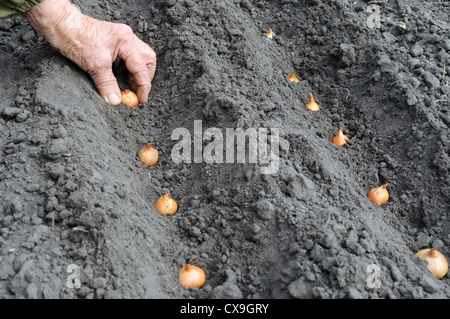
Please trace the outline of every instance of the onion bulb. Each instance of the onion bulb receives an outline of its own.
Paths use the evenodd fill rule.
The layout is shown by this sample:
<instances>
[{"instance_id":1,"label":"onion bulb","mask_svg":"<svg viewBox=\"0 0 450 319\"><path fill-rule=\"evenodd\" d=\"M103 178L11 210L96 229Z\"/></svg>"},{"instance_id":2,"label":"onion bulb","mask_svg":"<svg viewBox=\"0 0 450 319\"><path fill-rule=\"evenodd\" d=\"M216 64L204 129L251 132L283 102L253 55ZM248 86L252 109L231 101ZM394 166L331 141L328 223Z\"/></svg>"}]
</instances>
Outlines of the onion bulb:
<instances>
[{"instance_id":1,"label":"onion bulb","mask_svg":"<svg viewBox=\"0 0 450 319\"><path fill-rule=\"evenodd\" d=\"M288 75L289 79L290 82L294 82L298 83L299 81L295 74L290 74Z\"/></svg>"},{"instance_id":2,"label":"onion bulb","mask_svg":"<svg viewBox=\"0 0 450 319\"><path fill-rule=\"evenodd\" d=\"M174 215L178 208L178 206L174 199L169 195L171 194L167 194L162 196L157 200L155 204L160 214L164 215L171 214L169 215Z\"/></svg>"},{"instance_id":3,"label":"onion bulb","mask_svg":"<svg viewBox=\"0 0 450 319\"><path fill-rule=\"evenodd\" d=\"M138 157L142 164L149 166L151 166L155 165L158 160L159 156L159 152L151 146L154 143L150 143L138 153Z\"/></svg>"},{"instance_id":4,"label":"onion bulb","mask_svg":"<svg viewBox=\"0 0 450 319\"><path fill-rule=\"evenodd\" d=\"M121 92L122 96L122 102L127 105L134 108L138 106L139 105L139 101L137 96L135 93L128 89L124 90L126 91Z\"/></svg>"},{"instance_id":5,"label":"onion bulb","mask_svg":"<svg viewBox=\"0 0 450 319\"><path fill-rule=\"evenodd\" d=\"M371 201L372 202L376 204L381 205L387 203L387 202L389 198L389 194L387 190L387 186L390 184L386 184L379 187L371 189L367 195Z\"/></svg>"},{"instance_id":6,"label":"onion bulb","mask_svg":"<svg viewBox=\"0 0 450 319\"><path fill-rule=\"evenodd\" d=\"M313 93L309 93L310 97L310 100L306 106L306 108L312 111L319 111L320 109L319 105L316 103L312 94Z\"/></svg>"},{"instance_id":7,"label":"onion bulb","mask_svg":"<svg viewBox=\"0 0 450 319\"><path fill-rule=\"evenodd\" d=\"M270 39L272 39L275 34L271 28L269 31L269 32L266 33L266 36Z\"/></svg>"},{"instance_id":8,"label":"onion bulb","mask_svg":"<svg viewBox=\"0 0 450 319\"><path fill-rule=\"evenodd\" d=\"M187 265L183 267L180 271L179 278L180 283L185 287L189 289L194 287L196 288L200 288L204 285L206 278L205 272L200 268L199 267L188 264Z\"/></svg>"},{"instance_id":9,"label":"onion bulb","mask_svg":"<svg viewBox=\"0 0 450 319\"><path fill-rule=\"evenodd\" d=\"M347 143L350 140L349 137L343 134L343 128L341 127L340 126L338 134L332 139L332 143L333 143L340 147Z\"/></svg>"},{"instance_id":10,"label":"onion bulb","mask_svg":"<svg viewBox=\"0 0 450 319\"><path fill-rule=\"evenodd\" d=\"M448 270L448 263L444 255L435 249L431 248L429 249L425 249L421 250L414 255L428 262L427 268L435 277L435 278L439 279L445 276Z\"/></svg>"}]
</instances>

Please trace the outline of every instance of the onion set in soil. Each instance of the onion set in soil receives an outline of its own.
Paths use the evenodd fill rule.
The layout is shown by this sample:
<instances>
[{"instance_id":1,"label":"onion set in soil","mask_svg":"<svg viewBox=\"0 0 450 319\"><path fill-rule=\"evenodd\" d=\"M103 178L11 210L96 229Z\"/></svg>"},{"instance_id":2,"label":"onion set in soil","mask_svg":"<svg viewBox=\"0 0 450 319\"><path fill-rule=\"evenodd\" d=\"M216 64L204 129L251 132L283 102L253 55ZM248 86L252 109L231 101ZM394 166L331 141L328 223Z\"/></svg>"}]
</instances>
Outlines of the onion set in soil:
<instances>
[{"instance_id":1,"label":"onion set in soil","mask_svg":"<svg viewBox=\"0 0 450 319\"><path fill-rule=\"evenodd\" d=\"M294 82L298 83L299 81L295 74L291 73L293 74L289 74L288 77L288 78L290 82Z\"/></svg>"},{"instance_id":2,"label":"onion set in soil","mask_svg":"<svg viewBox=\"0 0 450 319\"><path fill-rule=\"evenodd\" d=\"M137 96L135 93L128 89L124 90L126 91L121 92L122 98L122 102L128 106L134 108L138 106L139 105L139 101Z\"/></svg>"},{"instance_id":3,"label":"onion set in soil","mask_svg":"<svg viewBox=\"0 0 450 319\"><path fill-rule=\"evenodd\" d=\"M333 143L340 147L348 143L349 139L350 141L349 137L343 134L343 129L344 128L340 127L338 132L336 136L332 139L332 143Z\"/></svg>"},{"instance_id":4,"label":"onion set in soil","mask_svg":"<svg viewBox=\"0 0 450 319\"><path fill-rule=\"evenodd\" d=\"M138 157L142 164L144 165L151 166L155 165L158 160L159 156L159 152L155 149L152 147L153 143L150 143L138 153Z\"/></svg>"},{"instance_id":5,"label":"onion set in soil","mask_svg":"<svg viewBox=\"0 0 450 319\"><path fill-rule=\"evenodd\" d=\"M205 272L199 267L188 264L187 265L183 267L180 271L179 278L180 283L185 287L189 289L190 288L200 288L204 285L206 278Z\"/></svg>"},{"instance_id":6,"label":"onion set in soil","mask_svg":"<svg viewBox=\"0 0 450 319\"><path fill-rule=\"evenodd\" d=\"M386 184L379 187L374 188L370 190L367 196L371 201L372 202L379 205L382 205L388 202L389 198L389 194L387 190L387 188L389 184Z\"/></svg>"},{"instance_id":7,"label":"onion set in soil","mask_svg":"<svg viewBox=\"0 0 450 319\"><path fill-rule=\"evenodd\" d=\"M319 105L316 103L312 94L313 93L309 93L310 97L310 101L307 103L306 108L312 111L319 111L320 109Z\"/></svg>"},{"instance_id":8,"label":"onion set in soil","mask_svg":"<svg viewBox=\"0 0 450 319\"><path fill-rule=\"evenodd\" d=\"M431 248L429 249L425 249L421 250L414 255L424 260L428 263L427 268L435 277L437 280L445 276L448 270L448 263L446 259L443 254L435 249Z\"/></svg>"},{"instance_id":9,"label":"onion set in soil","mask_svg":"<svg viewBox=\"0 0 450 319\"><path fill-rule=\"evenodd\" d=\"M160 214L165 215L174 215L178 209L178 206L174 199L172 198L170 194L167 194L162 196L157 200L155 204Z\"/></svg>"}]
</instances>

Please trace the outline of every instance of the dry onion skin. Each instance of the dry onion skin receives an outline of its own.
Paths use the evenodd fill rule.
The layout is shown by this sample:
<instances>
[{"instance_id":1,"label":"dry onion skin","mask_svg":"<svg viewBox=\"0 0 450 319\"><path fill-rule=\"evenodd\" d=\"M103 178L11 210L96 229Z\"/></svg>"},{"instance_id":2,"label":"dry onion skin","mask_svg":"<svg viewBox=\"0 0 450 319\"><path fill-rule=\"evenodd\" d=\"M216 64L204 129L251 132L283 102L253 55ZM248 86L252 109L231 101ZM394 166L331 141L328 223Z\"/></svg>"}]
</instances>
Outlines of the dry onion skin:
<instances>
[{"instance_id":1,"label":"dry onion skin","mask_svg":"<svg viewBox=\"0 0 450 319\"><path fill-rule=\"evenodd\" d=\"M174 215L178 209L178 206L174 199L172 198L170 194L167 194L162 196L157 200L155 204L160 214L165 215Z\"/></svg>"},{"instance_id":2,"label":"dry onion skin","mask_svg":"<svg viewBox=\"0 0 450 319\"><path fill-rule=\"evenodd\" d=\"M155 165L158 160L159 156L159 152L155 149L152 147L153 143L150 143L138 153L138 157L142 164L149 166L151 166Z\"/></svg>"},{"instance_id":3,"label":"dry onion skin","mask_svg":"<svg viewBox=\"0 0 450 319\"><path fill-rule=\"evenodd\" d=\"M414 255L428 262L428 266L427 264L427 269L434 275L436 279L440 279L446 275L448 271L448 263L446 259L443 254L435 249L431 248L429 249L425 249L421 250Z\"/></svg>"},{"instance_id":4,"label":"dry onion skin","mask_svg":"<svg viewBox=\"0 0 450 319\"><path fill-rule=\"evenodd\" d=\"M332 143L340 147L348 143L349 139L350 141L349 137L343 134L343 129L344 128L340 127L338 132L336 136L334 138L333 136Z\"/></svg>"},{"instance_id":5,"label":"dry onion skin","mask_svg":"<svg viewBox=\"0 0 450 319\"><path fill-rule=\"evenodd\" d=\"M319 111L320 109L319 105L316 103L312 94L313 93L309 93L310 97L310 100L306 106L306 108L312 111Z\"/></svg>"},{"instance_id":6,"label":"dry onion skin","mask_svg":"<svg viewBox=\"0 0 450 319\"><path fill-rule=\"evenodd\" d=\"M392 25L399 27L405 30L407 30L407 25L403 22L391 22Z\"/></svg>"},{"instance_id":7,"label":"dry onion skin","mask_svg":"<svg viewBox=\"0 0 450 319\"><path fill-rule=\"evenodd\" d=\"M295 74L289 74L288 77L290 82L294 82L298 83L299 81L299 80L296 76Z\"/></svg>"},{"instance_id":8,"label":"dry onion skin","mask_svg":"<svg viewBox=\"0 0 450 319\"><path fill-rule=\"evenodd\" d=\"M130 107L134 108L138 106L139 105L139 101L137 96L135 93L128 89L124 90L126 91L121 92L122 98L122 102Z\"/></svg>"},{"instance_id":9,"label":"dry onion skin","mask_svg":"<svg viewBox=\"0 0 450 319\"><path fill-rule=\"evenodd\" d=\"M367 196L368 196L372 203L379 204L377 205L382 205L388 202L389 198L389 192L388 194L387 188L389 184L386 184L379 187L374 188L370 190Z\"/></svg>"},{"instance_id":10,"label":"dry onion skin","mask_svg":"<svg viewBox=\"0 0 450 319\"><path fill-rule=\"evenodd\" d=\"M200 288L204 285L206 278L205 272L199 267L188 264L187 265L183 267L180 271L179 278L180 283L185 287L189 289L192 288Z\"/></svg>"}]
</instances>

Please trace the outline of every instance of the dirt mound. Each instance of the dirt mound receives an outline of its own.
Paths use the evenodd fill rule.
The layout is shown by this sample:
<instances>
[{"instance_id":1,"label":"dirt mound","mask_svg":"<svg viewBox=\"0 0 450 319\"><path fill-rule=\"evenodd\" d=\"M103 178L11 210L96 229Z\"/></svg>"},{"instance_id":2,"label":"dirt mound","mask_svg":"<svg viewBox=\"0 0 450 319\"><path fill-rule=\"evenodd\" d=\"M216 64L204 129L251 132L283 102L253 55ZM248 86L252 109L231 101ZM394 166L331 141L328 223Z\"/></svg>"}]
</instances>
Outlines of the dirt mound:
<instances>
[{"instance_id":1,"label":"dirt mound","mask_svg":"<svg viewBox=\"0 0 450 319\"><path fill-rule=\"evenodd\" d=\"M293 0L265 1L240 0L214 1L114 1L106 2L74 1L82 11L96 18L127 24L158 53L158 65L149 103L136 109L106 106L87 75L50 48L20 17L0 21L0 61L4 68L1 82L0 123L0 200L0 297L5 298L449 298L449 276L437 281L426 269L426 263L413 256L419 249L433 247L450 257L450 148L449 77L445 66L450 64L450 3L431 1L390 1L384 2ZM279 166L277 174L264 174L262 163L221 163L204 160L212 140L221 142L228 128L248 130L265 128L271 137L279 129ZM178 270L188 262L204 268L208 280L202 289L186 290L178 284ZM173 152L180 130L188 134L193 145L190 163L174 163ZM161 216L153 205L158 197L169 192L181 207L174 216ZM160 161L150 169L140 164L136 155L150 141L160 152ZM374 206L366 196L369 189L389 182L390 201L384 206ZM341 125L351 142L339 148L330 142ZM305 109L311 91L322 109L318 113ZM81 288L71 288L75 270L79 271ZM215 128L215 140L207 134L194 134ZM297 83L287 81L292 72L301 80ZM265 35L271 27L275 35L271 40ZM204 156L196 159L194 151L201 149ZM124 79L120 78L121 89L128 88ZM223 159L222 154L211 153L214 159Z\"/></svg>"}]
</instances>

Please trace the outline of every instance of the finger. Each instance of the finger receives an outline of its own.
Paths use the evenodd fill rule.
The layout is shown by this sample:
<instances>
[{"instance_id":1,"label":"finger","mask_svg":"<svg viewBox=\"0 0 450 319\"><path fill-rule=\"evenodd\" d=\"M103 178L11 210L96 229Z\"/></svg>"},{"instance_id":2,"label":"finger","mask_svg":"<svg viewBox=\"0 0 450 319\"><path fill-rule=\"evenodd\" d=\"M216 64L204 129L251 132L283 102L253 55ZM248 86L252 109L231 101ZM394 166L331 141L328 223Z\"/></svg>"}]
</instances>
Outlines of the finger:
<instances>
[{"instance_id":1,"label":"finger","mask_svg":"<svg viewBox=\"0 0 450 319\"><path fill-rule=\"evenodd\" d=\"M140 102L144 104L148 102L148 98L151 88L150 76L147 68L146 68L134 73L133 72L134 85L137 96Z\"/></svg>"},{"instance_id":2,"label":"finger","mask_svg":"<svg viewBox=\"0 0 450 319\"><path fill-rule=\"evenodd\" d=\"M116 79L112 71L112 67L108 69L102 69L97 71L93 71L89 72L92 79L97 89L102 97L111 105L116 106L121 103L121 92Z\"/></svg>"},{"instance_id":3,"label":"finger","mask_svg":"<svg viewBox=\"0 0 450 319\"><path fill-rule=\"evenodd\" d=\"M138 44L139 50L145 61L150 74L150 81L153 81L156 69L156 54L152 48L148 46L148 45L138 38L136 36L136 40Z\"/></svg>"},{"instance_id":4,"label":"finger","mask_svg":"<svg viewBox=\"0 0 450 319\"><path fill-rule=\"evenodd\" d=\"M147 67L145 62L142 57L137 44L134 38L126 45L122 46L119 51L119 57L123 59L128 70L131 74L133 76L134 82L136 85L136 93L140 102L144 104L148 101L148 95L150 91L150 75Z\"/></svg>"},{"instance_id":5,"label":"finger","mask_svg":"<svg viewBox=\"0 0 450 319\"><path fill-rule=\"evenodd\" d=\"M132 75L134 84L136 85L136 93L140 102L144 104L147 103L149 94L151 89L151 81L154 76L155 61L156 59L155 55L152 49L135 36L134 36L128 44L121 47L119 51L119 57L123 59L128 70Z\"/></svg>"},{"instance_id":6,"label":"finger","mask_svg":"<svg viewBox=\"0 0 450 319\"><path fill-rule=\"evenodd\" d=\"M138 99L144 104L148 102L148 97L151 90L151 84L150 82L150 87L148 93L143 91L142 90L137 84L135 80L133 75L130 74L128 77L127 81L130 85L133 92L137 92ZM140 95L142 94L143 96Z\"/></svg>"},{"instance_id":7,"label":"finger","mask_svg":"<svg viewBox=\"0 0 450 319\"><path fill-rule=\"evenodd\" d=\"M133 92L137 92L138 87L137 85L133 74L129 73L127 77L127 81L130 85ZM153 70L153 75L152 72L151 74L152 70L151 66L147 66L150 74L150 78L152 78L152 75L154 76L154 72Z\"/></svg>"},{"instance_id":8,"label":"finger","mask_svg":"<svg viewBox=\"0 0 450 319\"><path fill-rule=\"evenodd\" d=\"M144 104L147 103L150 90L151 86L150 75L149 71L145 63L134 53L123 59L125 59L126 66L132 76L133 83L136 87L135 91L137 95L140 102Z\"/></svg>"},{"instance_id":9,"label":"finger","mask_svg":"<svg viewBox=\"0 0 450 319\"><path fill-rule=\"evenodd\" d=\"M147 65L147 69L148 69L151 81L153 81L154 75L155 77L156 67L156 62L154 63L148 63Z\"/></svg>"}]
</instances>

